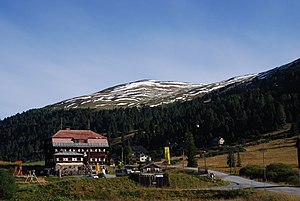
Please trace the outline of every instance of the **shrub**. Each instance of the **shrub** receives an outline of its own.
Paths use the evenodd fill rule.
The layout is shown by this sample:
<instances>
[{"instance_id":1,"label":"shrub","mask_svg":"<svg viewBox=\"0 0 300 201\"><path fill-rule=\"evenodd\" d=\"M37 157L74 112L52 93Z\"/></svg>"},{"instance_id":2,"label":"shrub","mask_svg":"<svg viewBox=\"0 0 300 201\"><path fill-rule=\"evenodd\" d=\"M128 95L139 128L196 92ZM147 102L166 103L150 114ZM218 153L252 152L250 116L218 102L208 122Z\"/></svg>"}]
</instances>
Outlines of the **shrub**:
<instances>
[{"instance_id":1,"label":"shrub","mask_svg":"<svg viewBox=\"0 0 300 201\"><path fill-rule=\"evenodd\" d=\"M297 176L297 171L293 170L291 166L281 163L275 163L268 165L266 168L267 174L267 178L272 181L277 182L285 182L290 183L288 180L292 181L294 179L290 179L292 178L296 176ZM295 182L294 180L293 182Z\"/></svg>"},{"instance_id":2,"label":"shrub","mask_svg":"<svg viewBox=\"0 0 300 201\"><path fill-rule=\"evenodd\" d=\"M290 184L299 186L300 184L300 180L298 175L296 175L288 177L286 182Z\"/></svg>"},{"instance_id":3,"label":"shrub","mask_svg":"<svg viewBox=\"0 0 300 201\"><path fill-rule=\"evenodd\" d=\"M6 170L0 170L0 199L8 199L13 197L17 189L14 177L12 176L11 172L10 172Z\"/></svg>"},{"instance_id":4,"label":"shrub","mask_svg":"<svg viewBox=\"0 0 300 201\"><path fill-rule=\"evenodd\" d=\"M252 178L263 178L263 171L264 171L263 167L256 165L247 165L247 166L240 169L239 175L244 176L246 176Z\"/></svg>"}]
</instances>

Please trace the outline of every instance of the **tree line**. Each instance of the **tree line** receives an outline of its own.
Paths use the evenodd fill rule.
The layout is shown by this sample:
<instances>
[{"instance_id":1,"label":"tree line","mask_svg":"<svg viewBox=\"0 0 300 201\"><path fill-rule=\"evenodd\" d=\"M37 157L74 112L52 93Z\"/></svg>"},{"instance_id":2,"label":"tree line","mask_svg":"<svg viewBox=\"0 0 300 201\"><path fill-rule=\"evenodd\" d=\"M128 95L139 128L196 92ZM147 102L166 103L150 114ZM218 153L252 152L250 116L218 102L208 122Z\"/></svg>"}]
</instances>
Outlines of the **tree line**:
<instances>
[{"instance_id":1,"label":"tree line","mask_svg":"<svg viewBox=\"0 0 300 201\"><path fill-rule=\"evenodd\" d=\"M280 129L287 123L292 123L296 135L300 127L299 123L300 106L299 102L300 98L300 66L296 62L292 67L276 71L264 79L256 78L252 82L237 86L230 86L226 88L188 102L178 102L171 105L151 108L146 106L139 108L119 108L108 110L87 109L53 110L49 108L35 109L3 119L0 123L0 160L42 160L44 156L43 141L58 131L61 127L75 129L89 129L105 135L110 139L121 136L133 130L137 131L133 138L127 141L123 146L136 145L141 145L150 150L160 150L167 144L181 144L184 140L187 133L191 133L197 148L207 148L213 145L214 140L220 136L224 138L227 144L234 143L241 143L245 141L259 139L263 133Z\"/></svg>"}]
</instances>

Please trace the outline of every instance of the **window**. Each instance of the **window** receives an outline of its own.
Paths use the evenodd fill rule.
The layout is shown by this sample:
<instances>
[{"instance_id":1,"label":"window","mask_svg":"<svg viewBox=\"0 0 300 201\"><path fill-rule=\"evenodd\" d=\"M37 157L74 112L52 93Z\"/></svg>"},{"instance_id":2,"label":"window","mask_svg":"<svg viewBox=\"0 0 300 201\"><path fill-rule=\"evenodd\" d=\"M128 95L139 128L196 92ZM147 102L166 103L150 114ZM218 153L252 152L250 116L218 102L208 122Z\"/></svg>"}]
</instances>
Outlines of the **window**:
<instances>
[{"instance_id":1,"label":"window","mask_svg":"<svg viewBox=\"0 0 300 201\"><path fill-rule=\"evenodd\" d=\"M56 158L56 161L59 161L59 158Z\"/></svg>"},{"instance_id":2,"label":"window","mask_svg":"<svg viewBox=\"0 0 300 201\"><path fill-rule=\"evenodd\" d=\"M78 149L78 152L80 152L80 149Z\"/></svg>"},{"instance_id":3,"label":"window","mask_svg":"<svg viewBox=\"0 0 300 201\"><path fill-rule=\"evenodd\" d=\"M90 158L90 162L94 161L93 160L93 158Z\"/></svg>"},{"instance_id":4,"label":"window","mask_svg":"<svg viewBox=\"0 0 300 201\"><path fill-rule=\"evenodd\" d=\"M81 161L83 161L83 158L80 158Z\"/></svg>"},{"instance_id":5,"label":"window","mask_svg":"<svg viewBox=\"0 0 300 201\"><path fill-rule=\"evenodd\" d=\"M77 161L77 158L72 158L72 161Z\"/></svg>"},{"instance_id":6,"label":"window","mask_svg":"<svg viewBox=\"0 0 300 201\"><path fill-rule=\"evenodd\" d=\"M63 158L63 161L68 161L68 158Z\"/></svg>"},{"instance_id":7,"label":"window","mask_svg":"<svg viewBox=\"0 0 300 201\"><path fill-rule=\"evenodd\" d=\"M58 152L58 149L55 149L55 152Z\"/></svg>"},{"instance_id":8,"label":"window","mask_svg":"<svg viewBox=\"0 0 300 201\"><path fill-rule=\"evenodd\" d=\"M105 149L103 149L103 152L105 152Z\"/></svg>"}]
</instances>

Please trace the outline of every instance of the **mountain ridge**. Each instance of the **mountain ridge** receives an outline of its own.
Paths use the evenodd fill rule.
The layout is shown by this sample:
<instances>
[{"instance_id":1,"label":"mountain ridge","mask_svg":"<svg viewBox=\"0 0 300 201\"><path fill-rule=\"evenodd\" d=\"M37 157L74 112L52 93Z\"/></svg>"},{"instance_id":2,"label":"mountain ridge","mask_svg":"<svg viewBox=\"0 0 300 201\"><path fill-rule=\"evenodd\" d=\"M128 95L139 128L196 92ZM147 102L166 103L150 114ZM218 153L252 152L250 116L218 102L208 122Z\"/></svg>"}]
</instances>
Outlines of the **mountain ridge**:
<instances>
[{"instance_id":1,"label":"mountain ridge","mask_svg":"<svg viewBox=\"0 0 300 201\"><path fill-rule=\"evenodd\" d=\"M113 86L91 94L74 97L44 107L46 108L53 109L65 109L86 108L109 109L124 107L139 107L148 106L153 107L171 104L177 102L189 101L212 92L225 90L231 86L235 86L249 83L256 78L260 80L267 78L270 75L277 71L294 66L293 64L300 62L300 58L286 64L282 65L261 73L255 73L232 77L228 79L208 84L177 81L162 81L150 79L143 79L126 83Z\"/></svg>"},{"instance_id":2,"label":"mountain ridge","mask_svg":"<svg viewBox=\"0 0 300 201\"><path fill-rule=\"evenodd\" d=\"M109 109L119 107L135 107L148 106L153 107L163 105L167 105L175 102L184 101L189 101L193 99L204 95L210 92L221 89L230 85L245 83L250 81L255 78L258 74L247 74L249 75L238 76L222 81L209 84L200 84L188 82L174 81L163 81L148 79L144 79L113 86L91 94L75 97L50 105L46 106L47 108L58 109L90 108L105 109Z\"/></svg>"}]
</instances>

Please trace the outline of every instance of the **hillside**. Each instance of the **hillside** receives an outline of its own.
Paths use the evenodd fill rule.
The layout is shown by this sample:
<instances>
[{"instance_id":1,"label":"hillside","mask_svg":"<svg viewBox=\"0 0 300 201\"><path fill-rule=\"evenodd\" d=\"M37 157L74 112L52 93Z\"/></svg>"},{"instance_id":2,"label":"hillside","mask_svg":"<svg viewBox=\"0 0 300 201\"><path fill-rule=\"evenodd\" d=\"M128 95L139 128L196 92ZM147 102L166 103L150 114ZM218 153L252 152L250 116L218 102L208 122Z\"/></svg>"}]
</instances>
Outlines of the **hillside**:
<instances>
[{"instance_id":1,"label":"hillside","mask_svg":"<svg viewBox=\"0 0 300 201\"><path fill-rule=\"evenodd\" d=\"M289 64L284 65L262 73L239 76L218 82L209 84L199 84L184 82L167 81L147 80L142 80L114 86L92 94L71 98L46 107L50 109L64 109L87 108L105 109L133 107L139 107L148 106L153 107L167 105L176 102L182 102L189 101L202 96L215 92L225 91L229 88L233 88L241 85L244 86L251 86L253 80L262 80L267 79L275 73L292 67L299 62L299 59Z\"/></svg>"},{"instance_id":2,"label":"hillside","mask_svg":"<svg viewBox=\"0 0 300 201\"><path fill-rule=\"evenodd\" d=\"M86 108L109 109L119 107L137 107L148 106L152 107L169 104L178 101L182 102L191 100L216 90L224 88L230 85L236 85L250 81L258 75L247 75L245 76L235 77L228 80L210 84L197 84L184 82L144 80L133 82L116 86L88 95L72 98L46 107L48 108L55 109L63 109Z\"/></svg>"},{"instance_id":3,"label":"hillside","mask_svg":"<svg viewBox=\"0 0 300 201\"><path fill-rule=\"evenodd\" d=\"M240 153L241 162L243 167L247 165L256 165L263 166L263 156L262 149L265 149L264 158L264 162L266 166L272 163L282 163L287 164L291 166L296 170L298 166L297 157L297 150L295 147L297 137L287 137L279 139L262 141L259 143L248 146L244 146L245 151ZM229 173L230 169L226 163L228 154L223 154L215 156L206 158L207 166L210 169L216 170ZM203 158L198 160L198 165L202 167L204 166L204 162ZM237 166L237 172L241 169ZM274 136L281 134L279 133ZM281 131L286 132L287 131Z\"/></svg>"},{"instance_id":4,"label":"hillside","mask_svg":"<svg viewBox=\"0 0 300 201\"><path fill-rule=\"evenodd\" d=\"M292 123L291 135L298 135L300 126L300 59L290 63L256 75L246 76L235 78L209 86L201 85L181 84L177 83L152 81L141 81L119 86L106 90L107 98L112 96L107 91L118 94L118 101L120 101L120 96L138 98L132 93L139 90L138 94L142 94L146 85L161 91L168 91L169 97L181 97L185 92L190 99L193 93L199 96L189 101L174 101L154 107L140 104L139 107L119 107L107 110L96 108L72 108L75 104L82 105L81 101L89 99L75 98L60 103L61 107L51 106L39 109L30 110L21 114L18 114L0 121L0 159L11 161L19 159L26 160L43 160L43 140L58 131L62 126L74 129L90 129L96 132L105 134L110 139L122 139L119 137L135 130L135 135L132 135L123 142L124 154L128 157L131 145L142 145L152 152L153 156L161 157L161 148L167 144L178 145L173 151L179 150L185 135L188 131L193 134L197 148L207 149L211 147L214 139L220 136L224 138L227 144L243 143L249 141L255 141L261 138L262 134L281 129L288 123ZM115 155L117 161L122 149L119 144L110 148ZM187 92L192 89L198 93ZM152 97L162 97L163 95L154 95ZM175 96L174 90L180 91ZM69 110L64 108L70 104ZM201 86L203 94L199 93ZM169 90L160 90L168 87ZM95 94L94 100L98 99ZM173 89L169 89L171 84Z\"/></svg>"}]
</instances>

